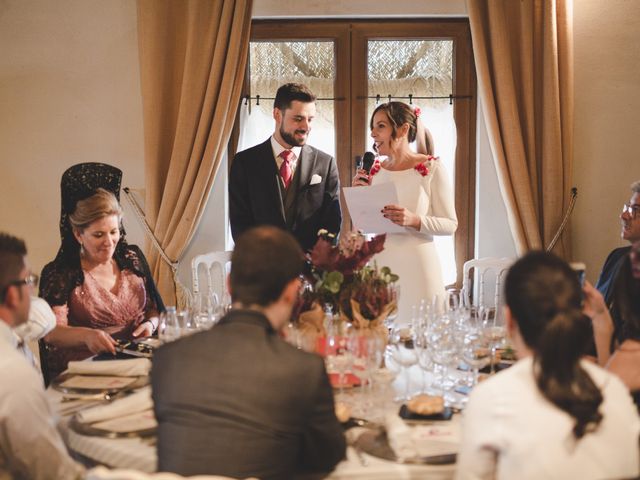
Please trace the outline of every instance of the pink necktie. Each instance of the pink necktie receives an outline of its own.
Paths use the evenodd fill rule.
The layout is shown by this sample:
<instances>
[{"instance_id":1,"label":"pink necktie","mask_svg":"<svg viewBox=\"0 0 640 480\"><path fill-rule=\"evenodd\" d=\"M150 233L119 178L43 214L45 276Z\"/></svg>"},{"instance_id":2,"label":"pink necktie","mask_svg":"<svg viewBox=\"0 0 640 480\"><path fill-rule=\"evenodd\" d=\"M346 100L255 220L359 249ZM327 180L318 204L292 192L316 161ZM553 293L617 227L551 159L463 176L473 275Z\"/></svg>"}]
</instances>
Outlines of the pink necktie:
<instances>
[{"instance_id":1,"label":"pink necktie","mask_svg":"<svg viewBox=\"0 0 640 480\"><path fill-rule=\"evenodd\" d=\"M288 188L291 182L292 176L291 161L294 154L291 150L284 150L280 153L280 157L284 160L283 161L280 167L280 174L283 180L285 188L286 189Z\"/></svg>"}]
</instances>

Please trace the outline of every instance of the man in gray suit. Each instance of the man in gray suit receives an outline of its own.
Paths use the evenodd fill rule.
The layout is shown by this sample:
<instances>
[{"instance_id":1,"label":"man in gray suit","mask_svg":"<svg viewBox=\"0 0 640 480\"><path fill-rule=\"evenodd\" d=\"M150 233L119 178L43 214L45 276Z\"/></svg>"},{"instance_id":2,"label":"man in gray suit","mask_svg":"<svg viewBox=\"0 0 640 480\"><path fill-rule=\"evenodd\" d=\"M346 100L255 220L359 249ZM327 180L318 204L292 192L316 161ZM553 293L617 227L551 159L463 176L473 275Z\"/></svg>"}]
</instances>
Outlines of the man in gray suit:
<instances>
[{"instance_id":1,"label":"man in gray suit","mask_svg":"<svg viewBox=\"0 0 640 480\"><path fill-rule=\"evenodd\" d=\"M235 241L246 229L260 225L273 225L291 232L305 250L310 250L316 242L318 230L323 229L335 234L339 233L341 222L341 213L339 199L339 177L335 160L329 155L306 144L315 114L315 96L305 85L290 83L278 88L274 102L273 116L276 124L274 134L263 143L237 153L232 162L229 178L229 210L231 231Z\"/></svg>"},{"instance_id":2,"label":"man in gray suit","mask_svg":"<svg viewBox=\"0 0 640 480\"><path fill-rule=\"evenodd\" d=\"M284 341L278 333L288 321L300 287L299 275L303 268L303 254L295 239L289 234L275 227L265 226L251 229L237 239L231 262L230 285L233 309L212 329L176 341L159 348L153 358L152 382L155 413L159 424L158 437L159 470L178 473L182 475L215 474L242 478L252 476L265 480L294 478L298 474L329 472L345 455L345 441L342 429L335 416L333 396L322 358L295 348Z\"/></svg>"}]
</instances>

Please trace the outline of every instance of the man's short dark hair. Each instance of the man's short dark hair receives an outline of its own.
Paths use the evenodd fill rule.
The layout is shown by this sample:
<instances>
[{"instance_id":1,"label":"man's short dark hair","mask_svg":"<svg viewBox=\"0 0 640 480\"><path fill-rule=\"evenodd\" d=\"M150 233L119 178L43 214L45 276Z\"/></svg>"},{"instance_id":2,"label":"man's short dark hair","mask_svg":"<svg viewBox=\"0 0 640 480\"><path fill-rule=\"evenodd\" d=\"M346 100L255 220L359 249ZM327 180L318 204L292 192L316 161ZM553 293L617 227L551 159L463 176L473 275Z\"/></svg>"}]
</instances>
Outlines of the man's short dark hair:
<instances>
[{"instance_id":1,"label":"man's short dark hair","mask_svg":"<svg viewBox=\"0 0 640 480\"><path fill-rule=\"evenodd\" d=\"M0 233L0 303L4 303L5 292L10 283L19 279L19 275L25 266L25 262L24 258L27 253L26 246L23 240L5 233Z\"/></svg>"},{"instance_id":2,"label":"man's short dark hair","mask_svg":"<svg viewBox=\"0 0 640 480\"><path fill-rule=\"evenodd\" d=\"M277 91L274 102L274 108L284 111L290 107L292 101L299 101L305 103L311 103L316 101L316 95L311 92L306 85L295 83L288 83L281 86Z\"/></svg>"},{"instance_id":3,"label":"man's short dark hair","mask_svg":"<svg viewBox=\"0 0 640 480\"><path fill-rule=\"evenodd\" d=\"M630 187L631 189L632 193L640 193L640 180L632 183Z\"/></svg>"},{"instance_id":4,"label":"man's short dark hair","mask_svg":"<svg viewBox=\"0 0 640 480\"><path fill-rule=\"evenodd\" d=\"M285 231L273 226L260 226L251 229L242 234L235 245L231 261L230 285L233 302L238 302L247 306L252 305L267 306L278 299L289 282L290 282L302 273L304 264L304 254L299 244L293 236Z\"/></svg>"}]
</instances>

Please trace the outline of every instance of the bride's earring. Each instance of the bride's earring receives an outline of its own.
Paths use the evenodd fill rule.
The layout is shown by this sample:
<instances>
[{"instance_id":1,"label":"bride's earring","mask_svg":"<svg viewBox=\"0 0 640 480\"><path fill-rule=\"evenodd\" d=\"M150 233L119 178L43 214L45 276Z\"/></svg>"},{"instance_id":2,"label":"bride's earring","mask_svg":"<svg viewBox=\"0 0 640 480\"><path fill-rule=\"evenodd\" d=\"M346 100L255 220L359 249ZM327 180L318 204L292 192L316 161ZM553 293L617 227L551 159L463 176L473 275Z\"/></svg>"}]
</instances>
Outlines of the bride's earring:
<instances>
[{"instance_id":1,"label":"bride's earring","mask_svg":"<svg viewBox=\"0 0 640 480\"><path fill-rule=\"evenodd\" d=\"M80 256L83 257L85 256L85 252L84 248L83 243L80 243Z\"/></svg>"}]
</instances>

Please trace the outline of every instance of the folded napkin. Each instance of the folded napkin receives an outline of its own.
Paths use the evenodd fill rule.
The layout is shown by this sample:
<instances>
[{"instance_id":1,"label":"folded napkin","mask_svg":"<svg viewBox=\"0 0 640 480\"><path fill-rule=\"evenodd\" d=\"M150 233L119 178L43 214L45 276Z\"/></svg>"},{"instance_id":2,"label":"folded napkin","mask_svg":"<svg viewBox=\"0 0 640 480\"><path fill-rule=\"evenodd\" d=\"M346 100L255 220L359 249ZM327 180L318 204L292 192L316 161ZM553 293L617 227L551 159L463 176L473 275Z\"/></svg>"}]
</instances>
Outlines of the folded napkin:
<instances>
[{"instance_id":1,"label":"folded napkin","mask_svg":"<svg viewBox=\"0 0 640 480\"><path fill-rule=\"evenodd\" d=\"M74 374L95 375L126 376L144 376L149 374L151 367L151 361L146 358L139 358L135 359L112 360L96 361L73 361L69 362L66 373Z\"/></svg>"},{"instance_id":2,"label":"folded napkin","mask_svg":"<svg viewBox=\"0 0 640 480\"><path fill-rule=\"evenodd\" d=\"M31 296L28 321L17 326L14 330L17 335L25 341L32 341L39 340L56 327L56 318L54 313L48 303L41 298Z\"/></svg>"},{"instance_id":3,"label":"folded napkin","mask_svg":"<svg viewBox=\"0 0 640 480\"><path fill-rule=\"evenodd\" d=\"M116 400L109 404L93 407L79 412L76 417L79 422L84 423L93 423L104 420L115 418L134 413L139 412L153 408L153 403L151 397L151 386L146 386L135 393L120 399Z\"/></svg>"},{"instance_id":4,"label":"folded napkin","mask_svg":"<svg viewBox=\"0 0 640 480\"><path fill-rule=\"evenodd\" d=\"M401 461L416 457L418 453L415 446L413 438L413 433L410 427L398 416L396 412L389 412L385 417L385 427L389 444L396 456Z\"/></svg>"}]
</instances>

